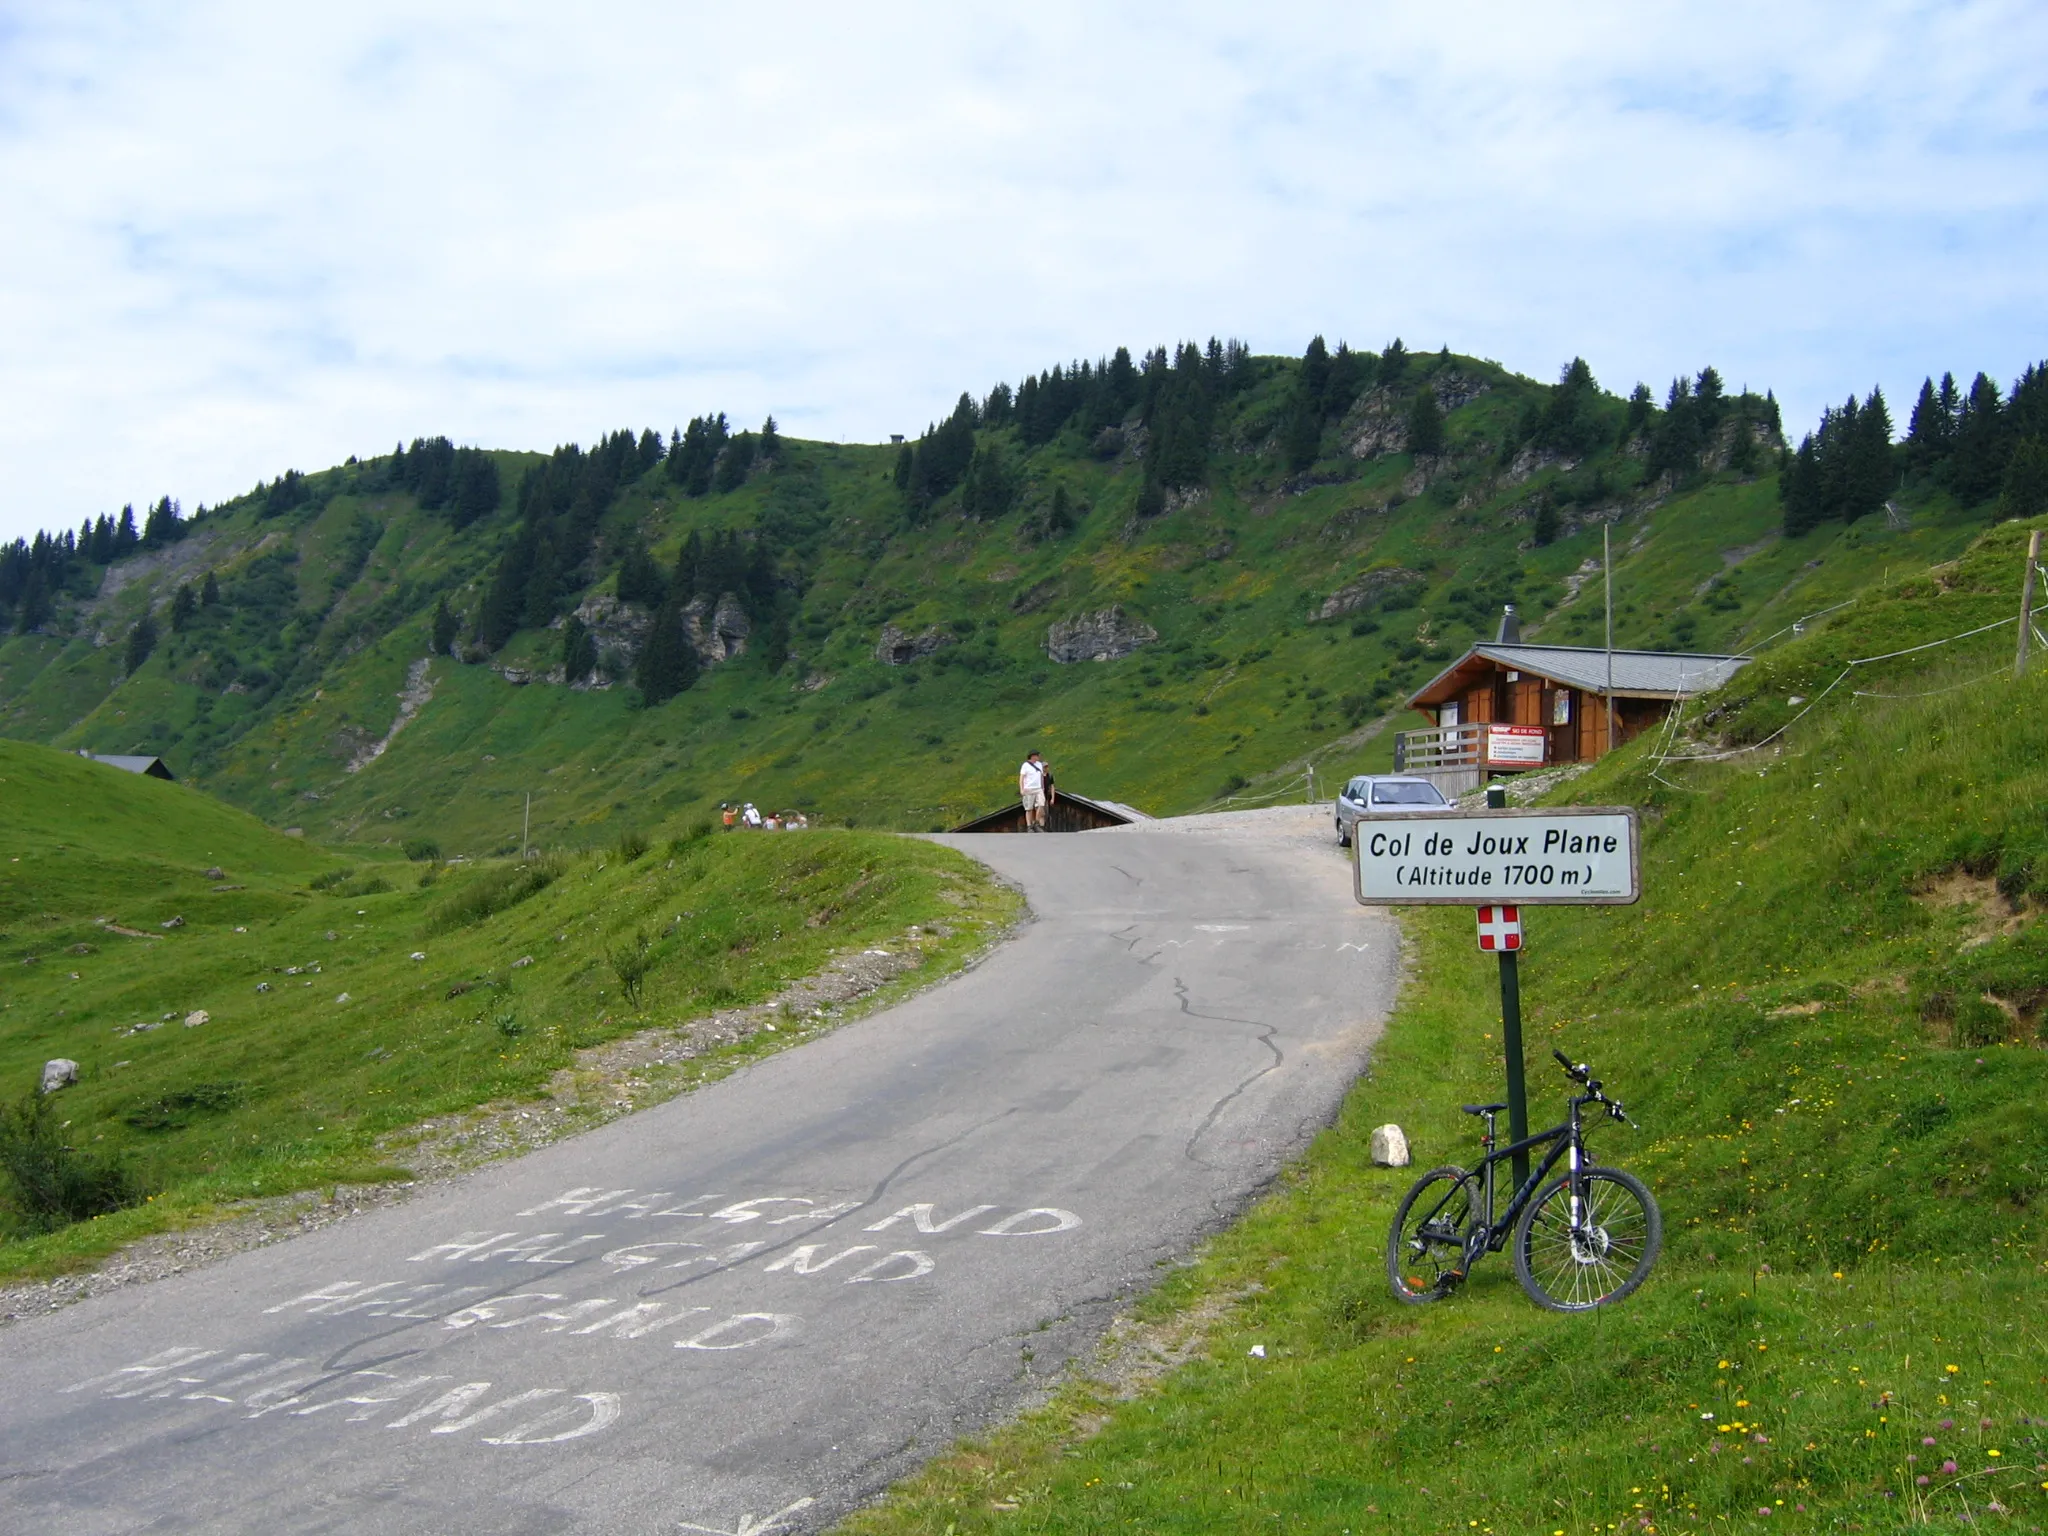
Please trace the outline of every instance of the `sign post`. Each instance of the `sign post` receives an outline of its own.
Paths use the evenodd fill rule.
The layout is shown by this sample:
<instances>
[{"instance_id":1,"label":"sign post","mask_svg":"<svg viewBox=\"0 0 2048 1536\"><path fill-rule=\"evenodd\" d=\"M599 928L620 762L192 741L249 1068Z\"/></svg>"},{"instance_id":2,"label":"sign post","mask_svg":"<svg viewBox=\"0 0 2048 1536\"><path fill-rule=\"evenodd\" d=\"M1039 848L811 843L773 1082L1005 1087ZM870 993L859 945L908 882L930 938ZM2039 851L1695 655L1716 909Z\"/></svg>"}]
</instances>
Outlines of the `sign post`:
<instances>
[{"instance_id":1,"label":"sign post","mask_svg":"<svg viewBox=\"0 0 2048 1536\"><path fill-rule=\"evenodd\" d=\"M1365 905L1474 905L1479 949L1498 955L1510 1142L1520 1142L1529 1135L1517 957L1523 946L1522 906L1633 904L1639 897L1636 812L1626 807L1508 810L1502 788L1490 787L1485 811L1361 818L1353 832L1355 896ZM1517 1188L1528 1177L1526 1151L1511 1160Z\"/></svg>"}]
</instances>

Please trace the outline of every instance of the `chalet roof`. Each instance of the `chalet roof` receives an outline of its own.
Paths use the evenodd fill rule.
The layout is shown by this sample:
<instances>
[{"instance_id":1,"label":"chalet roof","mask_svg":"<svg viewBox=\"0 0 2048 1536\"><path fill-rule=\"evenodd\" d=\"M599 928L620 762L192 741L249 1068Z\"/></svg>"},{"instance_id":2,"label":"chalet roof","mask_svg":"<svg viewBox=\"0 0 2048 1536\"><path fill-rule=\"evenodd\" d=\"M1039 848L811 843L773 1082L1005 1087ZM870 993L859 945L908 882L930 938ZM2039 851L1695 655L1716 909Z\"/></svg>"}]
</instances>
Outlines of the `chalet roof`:
<instances>
[{"instance_id":1,"label":"chalet roof","mask_svg":"<svg viewBox=\"0 0 2048 1536\"><path fill-rule=\"evenodd\" d=\"M160 757L152 755L113 755L82 752L78 755L87 757L94 761L116 767L125 771L171 780L174 776Z\"/></svg>"},{"instance_id":2,"label":"chalet roof","mask_svg":"<svg viewBox=\"0 0 2048 1536\"><path fill-rule=\"evenodd\" d=\"M1608 654L1604 649L1523 644L1479 643L1412 695L1410 704L1420 707L1447 701L1469 686L1481 674L1502 668L1531 673L1561 685L1604 696L1607 692ZM1751 659L1744 656L1616 649L1612 654L1613 695L1619 697L1670 699L1695 695L1718 687Z\"/></svg>"},{"instance_id":3,"label":"chalet roof","mask_svg":"<svg viewBox=\"0 0 2048 1536\"><path fill-rule=\"evenodd\" d=\"M1150 815L1126 804L1112 801L1090 799L1060 787L1056 795L1060 803L1084 807L1105 825L1121 825L1153 820ZM1023 805L1018 801L975 818L949 830L955 833L966 833L997 830L1000 824L1022 816Z\"/></svg>"}]
</instances>

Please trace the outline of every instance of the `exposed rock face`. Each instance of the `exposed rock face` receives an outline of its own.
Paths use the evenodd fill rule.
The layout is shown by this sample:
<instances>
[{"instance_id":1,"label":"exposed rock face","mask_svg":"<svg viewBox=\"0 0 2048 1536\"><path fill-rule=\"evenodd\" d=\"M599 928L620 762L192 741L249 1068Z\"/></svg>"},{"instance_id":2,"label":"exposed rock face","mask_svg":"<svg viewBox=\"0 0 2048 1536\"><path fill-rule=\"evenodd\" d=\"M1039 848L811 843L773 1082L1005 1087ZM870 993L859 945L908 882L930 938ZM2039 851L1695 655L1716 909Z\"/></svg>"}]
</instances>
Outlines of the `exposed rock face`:
<instances>
[{"instance_id":1,"label":"exposed rock face","mask_svg":"<svg viewBox=\"0 0 2048 1536\"><path fill-rule=\"evenodd\" d=\"M609 594L594 594L583 601L574 614L587 627L595 646L599 664L590 676L574 685L580 688L605 688L610 686L610 679L627 673L651 626L652 614L639 604L623 602Z\"/></svg>"},{"instance_id":2,"label":"exposed rock face","mask_svg":"<svg viewBox=\"0 0 2048 1536\"><path fill-rule=\"evenodd\" d=\"M1408 589L1425 581L1424 573L1400 567L1387 567L1370 571L1352 581L1324 600L1314 616L1318 620L1329 620L1363 609L1379 605L1390 594Z\"/></svg>"},{"instance_id":3,"label":"exposed rock face","mask_svg":"<svg viewBox=\"0 0 2048 1536\"><path fill-rule=\"evenodd\" d=\"M78 1081L79 1067L76 1061L66 1058L47 1060L42 1070L40 1092L46 1095Z\"/></svg>"},{"instance_id":4,"label":"exposed rock face","mask_svg":"<svg viewBox=\"0 0 2048 1536\"><path fill-rule=\"evenodd\" d=\"M1086 661L1110 661L1129 654L1158 638L1157 629L1124 615L1120 607L1114 606L1101 611L1057 622L1050 626L1046 642L1046 652L1053 662L1068 664Z\"/></svg>"},{"instance_id":5,"label":"exposed rock face","mask_svg":"<svg viewBox=\"0 0 2048 1536\"><path fill-rule=\"evenodd\" d=\"M1366 459L1407 450L1407 422L1416 388L1413 384L1392 390L1378 388L1368 392L1353 409L1342 428L1342 436L1352 457ZM1490 391L1490 385L1451 369L1436 376L1430 383L1440 409L1447 413Z\"/></svg>"},{"instance_id":6,"label":"exposed rock face","mask_svg":"<svg viewBox=\"0 0 2048 1536\"><path fill-rule=\"evenodd\" d=\"M956 642L953 635L934 625L913 636L892 623L884 624L874 654L876 659L893 666L902 666Z\"/></svg>"},{"instance_id":7,"label":"exposed rock face","mask_svg":"<svg viewBox=\"0 0 2048 1536\"><path fill-rule=\"evenodd\" d=\"M691 642L701 662L708 666L734 659L744 654L751 631L751 625L742 606L732 593L724 593L707 617L702 599L694 599L683 611Z\"/></svg>"}]
</instances>

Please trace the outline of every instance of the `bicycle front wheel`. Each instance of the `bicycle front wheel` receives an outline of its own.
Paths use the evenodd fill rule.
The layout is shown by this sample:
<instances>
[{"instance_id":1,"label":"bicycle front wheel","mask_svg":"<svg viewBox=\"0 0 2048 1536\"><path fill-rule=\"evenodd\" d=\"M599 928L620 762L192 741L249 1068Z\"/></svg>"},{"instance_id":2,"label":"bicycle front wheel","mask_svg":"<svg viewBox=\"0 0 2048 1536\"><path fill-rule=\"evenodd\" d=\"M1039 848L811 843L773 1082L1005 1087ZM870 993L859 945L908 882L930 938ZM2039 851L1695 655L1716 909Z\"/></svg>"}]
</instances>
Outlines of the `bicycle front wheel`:
<instances>
[{"instance_id":1,"label":"bicycle front wheel","mask_svg":"<svg viewBox=\"0 0 2048 1536\"><path fill-rule=\"evenodd\" d=\"M1463 1255L1466 1233L1473 1218L1473 1189L1465 1170L1448 1164L1425 1173L1409 1191L1398 1210L1389 1233L1386 1255L1387 1277L1395 1298L1407 1304L1420 1304L1440 1299L1463 1277Z\"/></svg>"},{"instance_id":2,"label":"bicycle front wheel","mask_svg":"<svg viewBox=\"0 0 2048 1536\"><path fill-rule=\"evenodd\" d=\"M1623 1299L1641 1284L1661 1251L1662 1217L1653 1195L1637 1177L1616 1168L1592 1168L1582 1174L1582 1197L1575 1221L1570 1178L1560 1178L1531 1202L1518 1224L1514 1248L1516 1275L1529 1297L1547 1309L1568 1312L1584 1311Z\"/></svg>"}]
</instances>

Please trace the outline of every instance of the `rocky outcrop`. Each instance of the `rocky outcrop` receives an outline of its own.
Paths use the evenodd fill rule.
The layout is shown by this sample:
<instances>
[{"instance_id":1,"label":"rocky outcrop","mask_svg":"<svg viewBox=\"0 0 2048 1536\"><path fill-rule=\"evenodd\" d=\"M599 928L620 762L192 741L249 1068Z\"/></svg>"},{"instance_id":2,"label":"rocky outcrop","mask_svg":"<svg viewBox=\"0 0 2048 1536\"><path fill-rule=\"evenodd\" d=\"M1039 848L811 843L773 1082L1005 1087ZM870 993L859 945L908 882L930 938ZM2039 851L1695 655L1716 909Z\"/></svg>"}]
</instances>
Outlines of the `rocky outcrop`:
<instances>
[{"instance_id":1,"label":"rocky outcrop","mask_svg":"<svg viewBox=\"0 0 2048 1536\"><path fill-rule=\"evenodd\" d=\"M1124 614L1117 605L1096 613L1082 615L1051 624L1046 641L1047 656L1056 663L1069 664L1086 661L1110 661L1129 654L1158 638L1156 629Z\"/></svg>"},{"instance_id":2,"label":"rocky outcrop","mask_svg":"<svg viewBox=\"0 0 2048 1536\"><path fill-rule=\"evenodd\" d=\"M1342 587L1323 601L1313 616L1314 620L1330 620L1357 611L1383 605L1390 595L1411 590L1427 580L1423 573L1402 567L1392 566L1369 571Z\"/></svg>"},{"instance_id":3,"label":"rocky outcrop","mask_svg":"<svg viewBox=\"0 0 2048 1536\"><path fill-rule=\"evenodd\" d=\"M609 594L594 594L583 601L574 612L590 634L597 654L597 667L587 680L580 680L576 687L608 688L611 678L627 674L644 641L652 622L652 612L638 604L623 602Z\"/></svg>"},{"instance_id":4,"label":"rocky outcrop","mask_svg":"<svg viewBox=\"0 0 2048 1536\"><path fill-rule=\"evenodd\" d=\"M684 609L685 624L691 643L702 665L713 666L743 656L751 631L751 625L743 607L732 593L724 593L709 612L703 599L694 599Z\"/></svg>"},{"instance_id":5,"label":"rocky outcrop","mask_svg":"<svg viewBox=\"0 0 2048 1536\"><path fill-rule=\"evenodd\" d=\"M874 654L876 659L892 666L905 665L956 641L953 635L934 625L913 636L892 623L884 623Z\"/></svg>"},{"instance_id":6,"label":"rocky outcrop","mask_svg":"<svg viewBox=\"0 0 2048 1536\"><path fill-rule=\"evenodd\" d=\"M1367 459L1408 450L1408 417L1417 387L1412 384L1393 389L1379 388L1366 393L1348 415L1340 433L1348 451L1354 458ZM1440 409L1446 414L1490 391L1490 385L1453 369L1439 373L1430 383Z\"/></svg>"}]
</instances>

